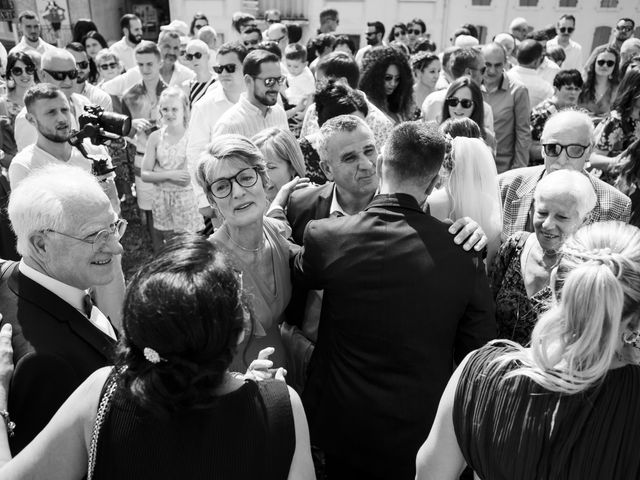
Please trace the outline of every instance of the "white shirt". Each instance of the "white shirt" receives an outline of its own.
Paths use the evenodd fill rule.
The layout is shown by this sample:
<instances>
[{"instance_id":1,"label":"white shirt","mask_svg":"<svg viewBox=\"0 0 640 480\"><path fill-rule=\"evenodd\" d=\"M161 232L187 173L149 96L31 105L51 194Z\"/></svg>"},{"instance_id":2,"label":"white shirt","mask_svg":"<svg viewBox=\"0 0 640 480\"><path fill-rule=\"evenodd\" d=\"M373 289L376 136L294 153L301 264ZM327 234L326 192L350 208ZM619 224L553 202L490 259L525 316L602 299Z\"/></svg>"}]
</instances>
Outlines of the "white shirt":
<instances>
[{"instance_id":1,"label":"white shirt","mask_svg":"<svg viewBox=\"0 0 640 480\"><path fill-rule=\"evenodd\" d=\"M22 35L20 42L13 47L8 53L23 52L35 51L42 55L48 50L57 48L56 47L46 42L42 38L38 38L37 47L34 47L27 43L26 37Z\"/></svg>"},{"instance_id":2,"label":"white shirt","mask_svg":"<svg viewBox=\"0 0 640 480\"><path fill-rule=\"evenodd\" d=\"M136 66L106 82L102 86L102 90L111 95L122 97L127 90L133 86L142 82L143 79L138 67ZM181 88L184 82L195 78L195 73L191 70L178 62L176 63L168 86L173 86Z\"/></svg>"},{"instance_id":3,"label":"white shirt","mask_svg":"<svg viewBox=\"0 0 640 480\"><path fill-rule=\"evenodd\" d=\"M341 216L347 216L350 215L346 213L340 204L337 197L337 189L335 185L334 185L331 203L329 213L330 217Z\"/></svg>"},{"instance_id":4,"label":"white shirt","mask_svg":"<svg viewBox=\"0 0 640 480\"><path fill-rule=\"evenodd\" d=\"M584 64L581 45L570 39L567 47L558 44L558 38L557 36L547 42L547 49L553 46L561 46L565 53L566 57L562 65L562 69L566 70L571 69L575 69L582 71Z\"/></svg>"},{"instance_id":5,"label":"white shirt","mask_svg":"<svg viewBox=\"0 0 640 480\"><path fill-rule=\"evenodd\" d=\"M225 112L220 118L213 131L213 135L228 134L239 134L250 138L261 131L269 128L276 127L286 130L289 130L287 117L283 107L277 104L267 108L266 113L261 112L263 111L249 101L245 92L240 97L239 101Z\"/></svg>"},{"instance_id":6,"label":"white shirt","mask_svg":"<svg viewBox=\"0 0 640 480\"><path fill-rule=\"evenodd\" d=\"M85 82L83 90L80 94L84 96L89 100L91 104L97 105L101 107L106 111L109 112L113 111L112 101L110 95L105 92L101 89L87 82Z\"/></svg>"},{"instance_id":7,"label":"white shirt","mask_svg":"<svg viewBox=\"0 0 640 480\"><path fill-rule=\"evenodd\" d=\"M32 144L19 151L13 159L9 167L9 178L12 189L17 187L19 183L35 170L51 164L64 164L73 166L77 166L90 173L91 171L92 162L84 157L77 149L73 148L71 156L66 162L55 157L42 149L35 144Z\"/></svg>"},{"instance_id":8,"label":"white shirt","mask_svg":"<svg viewBox=\"0 0 640 480\"><path fill-rule=\"evenodd\" d=\"M434 121L439 125L442 123L442 111L448 89L434 91L425 98L421 108L424 120L425 122ZM484 116L484 127L493 133L494 131L494 120L491 106L483 100Z\"/></svg>"},{"instance_id":9,"label":"white shirt","mask_svg":"<svg viewBox=\"0 0 640 480\"><path fill-rule=\"evenodd\" d=\"M541 64L536 71L540 77L551 85L552 85L556 74L561 70L559 66L546 57L544 57ZM530 101L531 107L532 109L537 105Z\"/></svg>"},{"instance_id":10,"label":"white shirt","mask_svg":"<svg viewBox=\"0 0 640 480\"><path fill-rule=\"evenodd\" d=\"M77 310L86 317L84 307L84 298L89 292L66 284L44 274L34 269L21 260L18 267L20 272L25 276L40 285L54 294ZM113 339L117 340L113 327L105 315L94 305L91 312L91 317L88 319L94 326Z\"/></svg>"},{"instance_id":11,"label":"white shirt","mask_svg":"<svg viewBox=\"0 0 640 480\"><path fill-rule=\"evenodd\" d=\"M544 100L554 95L554 89L547 81L542 78L536 70L519 66L513 66L506 74L510 79L521 83L526 87L529 94L530 106L532 109Z\"/></svg>"},{"instance_id":12,"label":"white shirt","mask_svg":"<svg viewBox=\"0 0 640 480\"><path fill-rule=\"evenodd\" d=\"M192 182L198 203L199 208L205 207L209 205L208 201L204 193L195 180L195 169L200 155L213 138L214 129L221 116L235 104L228 99L221 85L217 81L200 100L193 105L189 126L187 130L187 159L190 171L192 175Z\"/></svg>"},{"instance_id":13,"label":"white shirt","mask_svg":"<svg viewBox=\"0 0 640 480\"><path fill-rule=\"evenodd\" d=\"M124 37L112 45L108 48L118 55L118 57L123 64L126 70L133 69L136 65L134 50L135 47L130 46L127 42L125 37Z\"/></svg>"},{"instance_id":14,"label":"white shirt","mask_svg":"<svg viewBox=\"0 0 640 480\"><path fill-rule=\"evenodd\" d=\"M295 76L289 73L287 75L288 88L286 89L285 94L290 104L297 105L307 97L315 93L315 78L309 67L305 67L299 75Z\"/></svg>"}]
</instances>

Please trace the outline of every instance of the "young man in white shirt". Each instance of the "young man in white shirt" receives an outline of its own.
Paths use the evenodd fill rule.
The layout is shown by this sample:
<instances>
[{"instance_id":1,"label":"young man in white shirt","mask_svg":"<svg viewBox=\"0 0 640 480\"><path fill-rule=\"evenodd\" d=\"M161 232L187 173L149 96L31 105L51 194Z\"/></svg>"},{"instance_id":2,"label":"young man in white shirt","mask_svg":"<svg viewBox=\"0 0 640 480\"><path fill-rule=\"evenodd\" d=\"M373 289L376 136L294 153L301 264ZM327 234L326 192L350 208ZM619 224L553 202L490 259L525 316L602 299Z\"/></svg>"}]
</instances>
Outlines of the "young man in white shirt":
<instances>
[{"instance_id":1,"label":"young man in white shirt","mask_svg":"<svg viewBox=\"0 0 640 480\"><path fill-rule=\"evenodd\" d=\"M112 45L110 49L116 53L127 70L133 69L136 65L134 53L134 49L142 40L142 22L135 14L125 14L120 21L120 26L123 33L122 39Z\"/></svg>"},{"instance_id":2,"label":"young man in white shirt","mask_svg":"<svg viewBox=\"0 0 640 480\"><path fill-rule=\"evenodd\" d=\"M41 29L39 20L36 14L32 11L27 10L20 13L18 19L18 26L23 35L19 43L12 48L9 53L17 52L20 51L28 53L31 51L36 51L41 55L45 53L48 49L55 48L54 46L46 42L40 37Z\"/></svg>"},{"instance_id":3,"label":"young man in white shirt","mask_svg":"<svg viewBox=\"0 0 640 480\"><path fill-rule=\"evenodd\" d=\"M554 46L559 46L564 50L566 58L562 64L562 70L575 69L582 70L584 63L582 55L582 49L581 45L571 39L571 37L575 29L575 16L566 14L560 17L556 25L556 30L557 36L547 42L547 48Z\"/></svg>"}]
</instances>

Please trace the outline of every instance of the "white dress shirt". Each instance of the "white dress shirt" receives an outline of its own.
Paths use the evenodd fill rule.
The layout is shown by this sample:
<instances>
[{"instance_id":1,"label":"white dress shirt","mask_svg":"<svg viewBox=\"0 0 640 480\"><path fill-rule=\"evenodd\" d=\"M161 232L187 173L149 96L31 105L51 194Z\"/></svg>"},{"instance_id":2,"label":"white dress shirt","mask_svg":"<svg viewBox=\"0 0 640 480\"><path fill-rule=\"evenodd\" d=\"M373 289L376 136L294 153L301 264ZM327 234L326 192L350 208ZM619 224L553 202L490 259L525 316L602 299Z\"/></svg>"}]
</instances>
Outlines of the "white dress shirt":
<instances>
[{"instance_id":1,"label":"white dress shirt","mask_svg":"<svg viewBox=\"0 0 640 480\"><path fill-rule=\"evenodd\" d=\"M566 58L562 64L562 69L566 70L571 69L575 69L582 71L584 64L581 45L570 39L567 47L558 44L558 38L557 36L547 42L547 50L553 46L561 46L565 53Z\"/></svg>"},{"instance_id":2,"label":"white dress shirt","mask_svg":"<svg viewBox=\"0 0 640 480\"><path fill-rule=\"evenodd\" d=\"M38 46L34 47L28 43L25 36L22 36L20 42L15 45L9 52L9 54L17 52L23 52L27 53L31 51L35 51L41 55L43 55L47 50L56 48L55 46L50 44L46 42L41 38L38 39L37 45Z\"/></svg>"},{"instance_id":3,"label":"white dress shirt","mask_svg":"<svg viewBox=\"0 0 640 480\"><path fill-rule=\"evenodd\" d=\"M554 89L547 81L543 79L537 71L532 69L519 66L513 66L506 74L511 80L518 81L526 87L529 94L530 108L532 109L544 100L554 95Z\"/></svg>"},{"instance_id":4,"label":"white dress shirt","mask_svg":"<svg viewBox=\"0 0 640 480\"><path fill-rule=\"evenodd\" d=\"M289 130L287 117L283 107L278 104L268 107L265 113L259 108L251 103L248 99L246 93L242 93L238 102L230 108L222 115L214 129L213 135L228 134L239 134L250 138L263 130L274 127L281 128L285 130Z\"/></svg>"},{"instance_id":5,"label":"white dress shirt","mask_svg":"<svg viewBox=\"0 0 640 480\"><path fill-rule=\"evenodd\" d=\"M121 98L127 90L133 86L142 82L143 79L138 67L135 66L118 76L104 83L101 88L107 93ZM195 78L195 73L191 70L176 61L175 67L168 85L181 88L184 82Z\"/></svg>"},{"instance_id":6,"label":"white dress shirt","mask_svg":"<svg viewBox=\"0 0 640 480\"><path fill-rule=\"evenodd\" d=\"M109 47L110 50L117 54L118 57L123 64L126 70L133 69L136 65L134 50L135 47L130 46L127 42L125 37L124 37L113 44Z\"/></svg>"}]
</instances>

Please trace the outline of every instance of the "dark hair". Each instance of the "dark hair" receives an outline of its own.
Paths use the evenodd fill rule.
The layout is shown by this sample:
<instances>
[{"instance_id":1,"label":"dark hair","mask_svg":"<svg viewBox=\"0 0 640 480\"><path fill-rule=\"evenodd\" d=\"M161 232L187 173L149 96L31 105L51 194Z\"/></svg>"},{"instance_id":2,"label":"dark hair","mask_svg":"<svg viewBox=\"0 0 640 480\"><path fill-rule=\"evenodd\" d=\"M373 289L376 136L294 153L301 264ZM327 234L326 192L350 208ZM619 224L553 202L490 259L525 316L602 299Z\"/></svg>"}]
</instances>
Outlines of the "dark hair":
<instances>
[{"instance_id":1,"label":"dark hair","mask_svg":"<svg viewBox=\"0 0 640 480\"><path fill-rule=\"evenodd\" d=\"M80 42L84 45L86 50L86 40L90 39L94 39L95 40L100 44L102 48L107 48L109 47L107 42L103 36L97 31L96 30L92 30L88 32L81 38Z\"/></svg>"},{"instance_id":2,"label":"dark hair","mask_svg":"<svg viewBox=\"0 0 640 480\"><path fill-rule=\"evenodd\" d=\"M306 48L301 45L297 43L289 43L285 48L285 59L290 60L298 60L306 63L307 57L307 53Z\"/></svg>"},{"instance_id":3,"label":"dark hair","mask_svg":"<svg viewBox=\"0 0 640 480\"><path fill-rule=\"evenodd\" d=\"M231 22L232 27L236 32L241 33L241 29L243 25L249 22L255 22L255 17L250 14L242 12L235 12L232 16L232 24Z\"/></svg>"},{"instance_id":4,"label":"dark hair","mask_svg":"<svg viewBox=\"0 0 640 480\"><path fill-rule=\"evenodd\" d=\"M248 28L242 32L243 35L254 34L256 33L259 34L261 40L262 38L262 33L260 29L256 26L253 26Z\"/></svg>"},{"instance_id":5,"label":"dark hair","mask_svg":"<svg viewBox=\"0 0 640 480\"><path fill-rule=\"evenodd\" d=\"M18 15L17 22L20 23L23 19L34 20L38 20L37 14L34 12L30 10L24 10Z\"/></svg>"},{"instance_id":6,"label":"dark hair","mask_svg":"<svg viewBox=\"0 0 640 480\"><path fill-rule=\"evenodd\" d=\"M268 40L267 41L263 41L259 43L255 48L267 51L277 56L280 61L282 58L282 52L277 42Z\"/></svg>"},{"instance_id":7,"label":"dark hair","mask_svg":"<svg viewBox=\"0 0 640 480\"><path fill-rule=\"evenodd\" d=\"M635 27L635 22L633 19L626 17L624 17L617 20L616 25L616 27L618 23L622 21L631 23L632 25L632 31Z\"/></svg>"},{"instance_id":8,"label":"dark hair","mask_svg":"<svg viewBox=\"0 0 640 480\"><path fill-rule=\"evenodd\" d=\"M486 133L484 129L484 105L483 96L479 86L468 77L464 76L453 81L446 92L445 99L450 97L461 88L466 87L470 89L474 106L470 118L479 126L482 138L485 138ZM442 121L444 121L450 118L449 109L449 107L443 102Z\"/></svg>"},{"instance_id":9,"label":"dark hair","mask_svg":"<svg viewBox=\"0 0 640 480\"><path fill-rule=\"evenodd\" d=\"M527 39L534 40L538 42L547 41L556 36L555 27L554 26L552 35L548 30L544 29L535 30L527 34L525 38Z\"/></svg>"},{"instance_id":10,"label":"dark hair","mask_svg":"<svg viewBox=\"0 0 640 480\"><path fill-rule=\"evenodd\" d=\"M287 36L290 43L297 43L301 40L302 36L302 28L300 25L293 23L286 25L287 29Z\"/></svg>"},{"instance_id":11,"label":"dark hair","mask_svg":"<svg viewBox=\"0 0 640 480\"><path fill-rule=\"evenodd\" d=\"M34 82L39 84L39 80L37 72L37 67L35 63L32 58L28 54L23 51L14 51L9 53L7 57L6 73L5 75L7 82L12 78L11 70L19 60L27 67L32 67L34 70ZM11 90L15 89L15 84L12 89L7 87L10 91Z\"/></svg>"},{"instance_id":12,"label":"dark hair","mask_svg":"<svg viewBox=\"0 0 640 480\"><path fill-rule=\"evenodd\" d=\"M129 29L130 23L132 21L137 20L141 21L139 17L138 16L134 14L129 13L124 15L123 15L120 20L120 27L122 31L125 28Z\"/></svg>"},{"instance_id":13,"label":"dark hair","mask_svg":"<svg viewBox=\"0 0 640 480\"><path fill-rule=\"evenodd\" d=\"M430 40L425 38L421 38L423 39L418 40L415 45L414 48L414 53L421 52L421 51L430 52L435 52L437 48L436 44Z\"/></svg>"},{"instance_id":14,"label":"dark hair","mask_svg":"<svg viewBox=\"0 0 640 480\"><path fill-rule=\"evenodd\" d=\"M414 72L422 72L426 68L433 62L439 59L438 55L431 52L426 52L422 51L415 54L411 59L411 65Z\"/></svg>"},{"instance_id":15,"label":"dark hair","mask_svg":"<svg viewBox=\"0 0 640 480\"><path fill-rule=\"evenodd\" d=\"M352 53L354 56L356 52L356 48L354 42L346 35L337 35L336 38L333 48L335 52L336 47L340 45L346 45Z\"/></svg>"},{"instance_id":16,"label":"dark hair","mask_svg":"<svg viewBox=\"0 0 640 480\"><path fill-rule=\"evenodd\" d=\"M559 45L548 47L545 55L549 58L560 67L566 59L566 54L563 48Z\"/></svg>"},{"instance_id":17,"label":"dark hair","mask_svg":"<svg viewBox=\"0 0 640 480\"><path fill-rule=\"evenodd\" d=\"M537 41L530 39L528 39L521 42L518 48L517 54L516 58L519 64L524 65L530 65L541 57L543 53L543 46Z\"/></svg>"},{"instance_id":18,"label":"dark hair","mask_svg":"<svg viewBox=\"0 0 640 480\"><path fill-rule=\"evenodd\" d=\"M451 54L450 67L451 73L454 78L458 78L464 75L467 69L471 69L475 68L481 53L477 50L473 48L459 48L452 51Z\"/></svg>"},{"instance_id":19,"label":"dark hair","mask_svg":"<svg viewBox=\"0 0 640 480\"><path fill-rule=\"evenodd\" d=\"M240 42L227 42L220 46L217 52L217 55L225 55L231 53L235 53L241 63L243 62L249 52L247 48Z\"/></svg>"},{"instance_id":20,"label":"dark hair","mask_svg":"<svg viewBox=\"0 0 640 480\"><path fill-rule=\"evenodd\" d=\"M442 133L446 135L448 134L451 138L461 137L476 138L483 138L480 128L476 122L470 118L466 117L460 117L458 118L449 118L442 123L439 128Z\"/></svg>"},{"instance_id":21,"label":"dark hair","mask_svg":"<svg viewBox=\"0 0 640 480\"><path fill-rule=\"evenodd\" d=\"M335 78L340 78L344 77L352 88L357 89L360 77L360 70L354 58L343 52L332 52L332 53L320 59L316 67L316 72L320 71L324 73L325 76Z\"/></svg>"},{"instance_id":22,"label":"dark hair","mask_svg":"<svg viewBox=\"0 0 640 480\"><path fill-rule=\"evenodd\" d=\"M602 45L595 48L585 64L583 76L585 80L582 92L580 94L578 102L581 104L591 101L595 101L595 95L596 73L595 73L597 57L604 52L612 54L615 58L615 64L611 76L608 80L611 89L615 88L619 82L619 69L620 55L618 50L608 45Z\"/></svg>"},{"instance_id":23,"label":"dark hair","mask_svg":"<svg viewBox=\"0 0 640 480\"><path fill-rule=\"evenodd\" d=\"M126 292L123 310L123 334L116 352L116 366L122 368L121 381L127 395L138 404L156 414L166 414L174 411L209 406L215 399L211 392L220 385L235 354L247 311L247 306L242 296L241 279L236 270L219 248L202 236L194 234L184 234L171 239L158 256L142 267L131 280ZM145 358L144 348L153 349L163 360L154 364Z\"/></svg>"},{"instance_id":24,"label":"dark hair","mask_svg":"<svg viewBox=\"0 0 640 480\"><path fill-rule=\"evenodd\" d=\"M78 53L86 53L84 47L81 43L73 41L75 42L68 43L65 47L66 50L69 50L74 51Z\"/></svg>"},{"instance_id":25,"label":"dark hair","mask_svg":"<svg viewBox=\"0 0 640 480\"><path fill-rule=\"evenodd\" d=\"M280 60L277 55L266 50L261 49L257 49L248 53L243 62L243 75L256 76L260 74L262 63L278 63L279 65Z\"/></svg>"},{"instance_id":26,"label":"dark hair","mask_svg":"<svg viewBox=\"0 0 640 480\"><path fill-rule=\"evenodd\" d=\"M469 35L479 40L479 33L477 28L474 24L466 23L460 26L465 29L469 32Z\"/></svg>"},{"instance_id":27,"label":"dark hair","mask_svg":"<svg viewBox=\"0 0 640 480\"><path fill-rule=\"evenodd\" d=\"M395 29L399 29L404 32L405 36L407 32L407 27L404 23L400 22L395 24L394 24L392 28L389 32L388 39L389 42L393 42L395 39Z\"/></svg>"},{"instance_id":28,"label":"dark hair","mask_svg":"<svg viewBox=\"0 0 640 480\"><path fill-rule=\"evenodd\" d=\"M370 27L374 27L376 31L376 33L380 33L384 38L385 30L384 24L378 21L373 21L375 22L367 22L367 26Z\"/></svg>"},{"instance_id":29,"label":"dark hair","mask_svg":"<svg viewBox=\"0 0 640 480\"><path fill-rule=\"evenodd\" d=\"M326 20L337 20L338 18L338 11L332 8L329 8L322 10L319 15L320 24L321 23L322 23Z\"/></svg>"},{"instance_id":30,"label":"dark hair","mask_svg":"<svg viewBox=\"0 0 640 480\"><path fill-rule=\"evenodd\" d=\"M576 19L574 15L568 14L564 14L559 17L558 22L562 21L564 19L573 21L574 25L576 24Z\"/></svg>"},{"instance_id":31,"label":"dark hair","mask_svg":"<svg viewBox=\"0 0 640 480\"><path fill-rule=\"evenodd\" d=\"M156 43L150 41L142 40L134 49L134 54L154 54L159 60L161 57L161 53Z\"/></svg>"},{"instance_id":32,"label":"dark hair","mask_svg":"<svg viewBox=\"0 0 640 480\"><path fill-rule=\"evenodd\" d=\"M362 74L359 86L373 102L382 105L387 104L390 112L402 115L407 118L411 115L413 107L413 76L407 58L399 51L391 47L384 47L372 50L363 60ZM400 79L399 84L391 95L387 96L385 92L384 79L387 69L391 65L395 65L399 71Z\"/></svg>"},{"instance_id":33,"label":"dark hair","mask_svg":"<svg viewBox=\"0 0 640 480\"><path fill-rule=\"evenodd\" d=\"M583 87L583 79L581 73L576 69L571 69L567 70L562 70L558 72L555 76L553 81L553 85L556 89L560 90L564 86L574 85L575 86L581 88Z\"/></svg>"},{"instance_id":34,"label":"dark hair","mask_svg":"<svg viewBox=\"0 0 640 480\"><path fill-rule=\"evenodd\" d=\"M193 37L194 33L195 24L197 20L204 20L208 22L206 23L210 23L207 17L204 13L200 12L196 12L198 13L195 13L192 19L189 30L190 35Z\"/></svg>"},{"instance_id":35,"label":"dark hair","mask_svg":"<svg viewBox=\"0 0 640 480\"><path fill-rule=\"evenodd\" d=\"M635 100L640 90L640 70L635 69L631 69L626 72L619 85L616 96L611 105L611 110L616 110L620 115L623 120L623 123L627 123L631 118L631 113L633 109Z\"/></svg>"},{"instance_id":36,"label":"dark hair","mask_svg":"<svg viewBox=\"0 0 640 480\"><path fill-rule=\"evenodd\" d=\"M427 181L437 174L443 161L445 150L445 140L443 135L433 126L421 121L411 121L402 123L394 128L389 135L386 142L383 157L383 165L389 168L396 179L406 180Z\"/></svg>"},{"instance_id":37,"label":"dark hair","mask_svg":"<svg viewBox=\"0 0 640 480\"><path fill-rule=\"evenodd\" d=\"M89 19L79 19L74 23L73 30L72 42L80 42L87 33L91 31L97 31L98 29L94 22Z\"/></svg>"},{"instance_id":38,"label":"dark hair","mask_svg":"<svg viewBox=\"0 0 640 480\"><path fill-rule=\"evenodd\" d=\"M640 182L640 137L629 145L626 151L626 161L622 162L622 168L614 186L623 193L628 196L632 195ZM634 211L632 214L631 222L638 222L637 216L638 214Z\"/></svg>"},{"instance_id":39,"label":"dark hair","mask_svg":"<svg viewBox=\"0 0 640 480\"><path fill-rule=\"evenodd\" d=\"M327 50L332 50L335 44L336 40L335 34L327 33L322 33L311 39L308 45L312 48L316 56L320 56L321 53Z\"/></svg>"},{"instance_id":40,"label":"dark hair","mask_svg":"<svg viewBox=\"0 0 640 480\"><path fill-rule=\"evenodd\" d=\"M42 99L54 99L60 96L64 97L64 93L57 87L48 83L38 83L38 84L31 86L26 92L24 96L24 101L25 107L28 112L32 113L31 109L35 102Z\"/></svg>"},{"instance_id":41,"label":"dark hair","mask_svg":"<svg viewBox=\"0 0 640 480\"><path fill-rule=\"evenodd\" d=\"M464 35L471 36L471 34L469 30L467 28L463 27L460 27L455 30L454 31L452 35L452 40L454 40L459 36Z\"/></svg>"},{"instance_id":42,"label":"dark hair","mask_svg":"<svg viewBox=\"0 0 640 480\"><path fill-rule=\"evenodd\" d=\"M351 114L357 111L361 112L366 117L368 114L368 107L365 99L362 93L339 81L331 79L320 85L315 94L314 100L318 119L318 124L320 127L329 119L342 115Z\"/></svg>"},{"instance_id":43,"label":"dark hair","mask_svg":"<svg viewBox=\"0 0 640 480\"><path fill-rule=\"evenodd\" d=\"M426 31L426 26L425 22L421 19L417 18L415 18L408 22L407 23L407 27L408 29L409 25L419 25L421 28L423 35Z\"/></svg>"}]
</instances>

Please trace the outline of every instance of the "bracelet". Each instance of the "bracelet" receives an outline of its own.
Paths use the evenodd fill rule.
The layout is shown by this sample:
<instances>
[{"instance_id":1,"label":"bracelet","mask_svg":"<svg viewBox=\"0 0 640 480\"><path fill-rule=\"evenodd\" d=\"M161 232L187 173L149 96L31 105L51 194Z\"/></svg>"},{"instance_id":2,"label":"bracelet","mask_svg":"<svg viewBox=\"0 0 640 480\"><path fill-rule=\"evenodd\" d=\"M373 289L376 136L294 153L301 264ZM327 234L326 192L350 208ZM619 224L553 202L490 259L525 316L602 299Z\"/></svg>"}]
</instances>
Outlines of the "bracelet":
<instances>
[{"instance_id":1,"label":"bracelet","mask_svg":"<svg viewBox=\"0 0 640 480\"><path fill-rule=\"evenodd\" d=\"M7 410L0 410L0 417L2 417L3 418L6 425L7 431L9 437L13 437L16 425L15 422L11 421L9 413Z\"/></svg>"}]
</instances>

